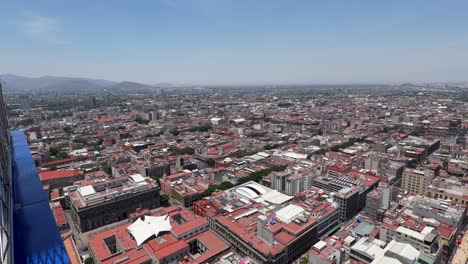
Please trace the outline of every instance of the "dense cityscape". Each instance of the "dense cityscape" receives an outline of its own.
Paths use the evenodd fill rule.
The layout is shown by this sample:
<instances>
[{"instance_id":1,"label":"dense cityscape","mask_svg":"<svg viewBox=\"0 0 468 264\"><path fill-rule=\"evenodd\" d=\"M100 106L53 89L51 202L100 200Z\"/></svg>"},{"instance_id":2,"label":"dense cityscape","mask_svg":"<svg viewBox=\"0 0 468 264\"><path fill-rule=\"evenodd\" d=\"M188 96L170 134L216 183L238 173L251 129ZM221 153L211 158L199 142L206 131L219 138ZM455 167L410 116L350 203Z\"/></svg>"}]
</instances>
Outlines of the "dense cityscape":
<instances>
[{"instance_id":1,"label":"dense cityscape","mask_svg":"<svg viewBox=\"0 0 468 264\"><path fill-rule=\"evenodd\" d=\"M24 83L38 80L3 75L0 90L0 111L3 200L2 263L14 255L16 263L159 263L262 264L266 263L397 264L468 263L467 211L468 201L468 86L460 84L343 85L259 86L173 86L169 84L152 86L128 82L98 83L83 79L64 79L35 90Z\"/></svg>"},{"instance_id":2,"label":"dense cityscape","mask_svg":"<svg viewBox=\"0 0 468 264\"><path fill-rule=\"evenodd\" d=\"M46 0L0 0L0 264L468 264L468 0L389 1L231 0L126 0L76 1Z\"/></svg>"}]
</instances>

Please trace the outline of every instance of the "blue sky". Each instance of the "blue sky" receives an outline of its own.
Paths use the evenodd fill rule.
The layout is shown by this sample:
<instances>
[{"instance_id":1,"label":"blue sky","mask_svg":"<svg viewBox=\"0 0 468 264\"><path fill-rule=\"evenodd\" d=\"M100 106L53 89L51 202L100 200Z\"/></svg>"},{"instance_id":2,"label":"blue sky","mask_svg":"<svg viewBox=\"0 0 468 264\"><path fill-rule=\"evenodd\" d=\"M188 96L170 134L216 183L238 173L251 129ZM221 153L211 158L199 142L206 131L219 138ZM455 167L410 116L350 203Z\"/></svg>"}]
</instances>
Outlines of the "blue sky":
<instances>
[{"instance_id":1,"label":"blue sky","mask_svg":"<svg viewBox=\"0 0 468 264\"><path fill-rule=\"evenodd\" d=\"M152 84L162 82L212 84L317 83L343 83L468 81L468 0L400 0L378 1L250 0L218 0L74 1L8 1L0 0L0 73L10 73L29 76L53 75L102 78L119 81L128 80Z\"/></svg>"}]
</instances>

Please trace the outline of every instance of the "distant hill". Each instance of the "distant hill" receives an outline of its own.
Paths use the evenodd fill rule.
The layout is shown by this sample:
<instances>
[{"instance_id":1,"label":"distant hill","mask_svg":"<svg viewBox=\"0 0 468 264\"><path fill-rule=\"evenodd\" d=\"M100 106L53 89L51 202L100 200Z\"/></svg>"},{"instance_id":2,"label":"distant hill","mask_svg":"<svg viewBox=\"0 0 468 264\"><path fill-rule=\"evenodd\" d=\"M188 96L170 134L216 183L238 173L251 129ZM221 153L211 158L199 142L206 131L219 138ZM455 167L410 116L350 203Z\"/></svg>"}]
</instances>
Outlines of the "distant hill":
<instances>
[{"instance_id":1,"label":"distant hill","mask_svg":"<svg viewBox=\"0 0 468 264\"><path fill-rule=\"evenodd\" d=\"M130 91L134 93L145 92L149 92L153 91L158 88L148 85L135 82L124 81L110 86L105 87L106 90L112 92L126 92Z\"/></svg>"},{"instance_id":2,"label":"distant hill","mask_svg":"<svg viewBox=\"0 0 468 264\"><path fill-rule=\"evenodd\" d=\"M47 93L71 93L75 94L101 92L105 90L109 92L122 93L129 93L127 92L137 93L152 92L159 88L157 87L140 83L127 81L117 82L99 79L66 77L46 76L35 78L21 76L9 74L0 74L0 79L6 92L21 93L32 93L36 92Z\"/></svg>"},{"instance_id":3,"label":"distant hill","mask_svg":"<svg viewBox=\"0 0 468 264\"><path fill-rule=\"evenodd\" d=\"M8 92L65 92L96 91L105 87L116 84L116 82L106 80L86 78L63 77L49 76L44 76L37 78L27 77L9 74L0 74L0 80L4 86L4 90Z\"/></svg>"},{"instance_id":4,"label":"distant hill","mask_svg":"<svg viewBox=\"0 0 468 264\"><path fill-rule=\"evenodd\" d=\"M411 84L413 83L404 83L398 86L403 87L417 87L420 85Z\"/></svg>"}]
</instances>

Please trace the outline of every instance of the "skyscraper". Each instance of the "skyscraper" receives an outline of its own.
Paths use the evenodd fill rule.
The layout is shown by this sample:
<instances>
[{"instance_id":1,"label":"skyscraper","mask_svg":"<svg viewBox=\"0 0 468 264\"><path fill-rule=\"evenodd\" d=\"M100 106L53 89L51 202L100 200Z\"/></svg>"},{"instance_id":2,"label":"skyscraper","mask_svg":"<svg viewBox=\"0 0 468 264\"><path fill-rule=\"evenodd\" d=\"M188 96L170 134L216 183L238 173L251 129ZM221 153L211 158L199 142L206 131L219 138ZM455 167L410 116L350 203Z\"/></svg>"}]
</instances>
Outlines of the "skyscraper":
<instances>
[{"instance_id":1,"label":"skyscraper","mask_svg":"<svg viewBox=\"0 0 468 264\"><path fill-rule=\"evenodd\" d=\"M11 177L11 165L10 144L8 132L8 127L6 111L2 90L2 86L0 82L0 180L2 185L0 199L2 203L6 208L1 215L0 224L2 228L1 228L0 259L0 263L11 263L11 256L12 214L12 200Z\"/></svg>"},{"instance_id":2,"label":"skyscraper","mask_svg":"<svg viewBox=\"0 0 468 264\"><path fill-rule=\"evenodd\" d=\"M28 95L23 95L19 97L20 107L22 110L26 110L31 109L32 106L31 99Z\"/></svg>"},{"instance_id":3,"label":"skyscraper","mask_svg":"<svg viewBox=\"0 0 468 264\"><path fill-rule=\"evenodd\" d=\"M57 263L66 264L70 263L58 230L47 199L45 195L31 155L24 131L15 131L9 132L5 104L3 97L2 88L0 83L0 180L1 184L0 193L0 199L2 203L2 208L0 216L0 264L21 263Z\"/></svg>"}]
</instances>

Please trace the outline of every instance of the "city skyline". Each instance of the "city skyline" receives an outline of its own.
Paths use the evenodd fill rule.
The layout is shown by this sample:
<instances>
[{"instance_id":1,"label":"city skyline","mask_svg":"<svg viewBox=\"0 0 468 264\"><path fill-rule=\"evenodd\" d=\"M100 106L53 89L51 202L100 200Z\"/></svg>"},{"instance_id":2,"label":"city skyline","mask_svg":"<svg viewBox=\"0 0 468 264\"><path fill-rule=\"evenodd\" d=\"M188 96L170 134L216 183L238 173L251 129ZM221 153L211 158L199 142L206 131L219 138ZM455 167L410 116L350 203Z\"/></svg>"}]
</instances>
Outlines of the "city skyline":
<instances>
[{"instance_id":1,"label":"city skyline","mask_svg":"<svg viewBox=\"0 0 468 264\"><path fill-rule=\"evenodd\" d=\"M129 3L120 1L95 3L85 2L63 4L57 1L21 3L2 1L0 29L3 47L0 54L4 62L0 68L0 72L35 77L46 75L105 79L115 81L132 81L150 84L162 83L193 84L316 84L434 82L466 82L468 70L468 30L465 26L468 20L462 13L468 7L468 3L461 1L444 2L428 1L377 3L365 0L357 4L340 1L330 1L319 3L279 1L275 2L257 1L253 3L242 1L177 1Z\"/></svg>"}]
</instances>

